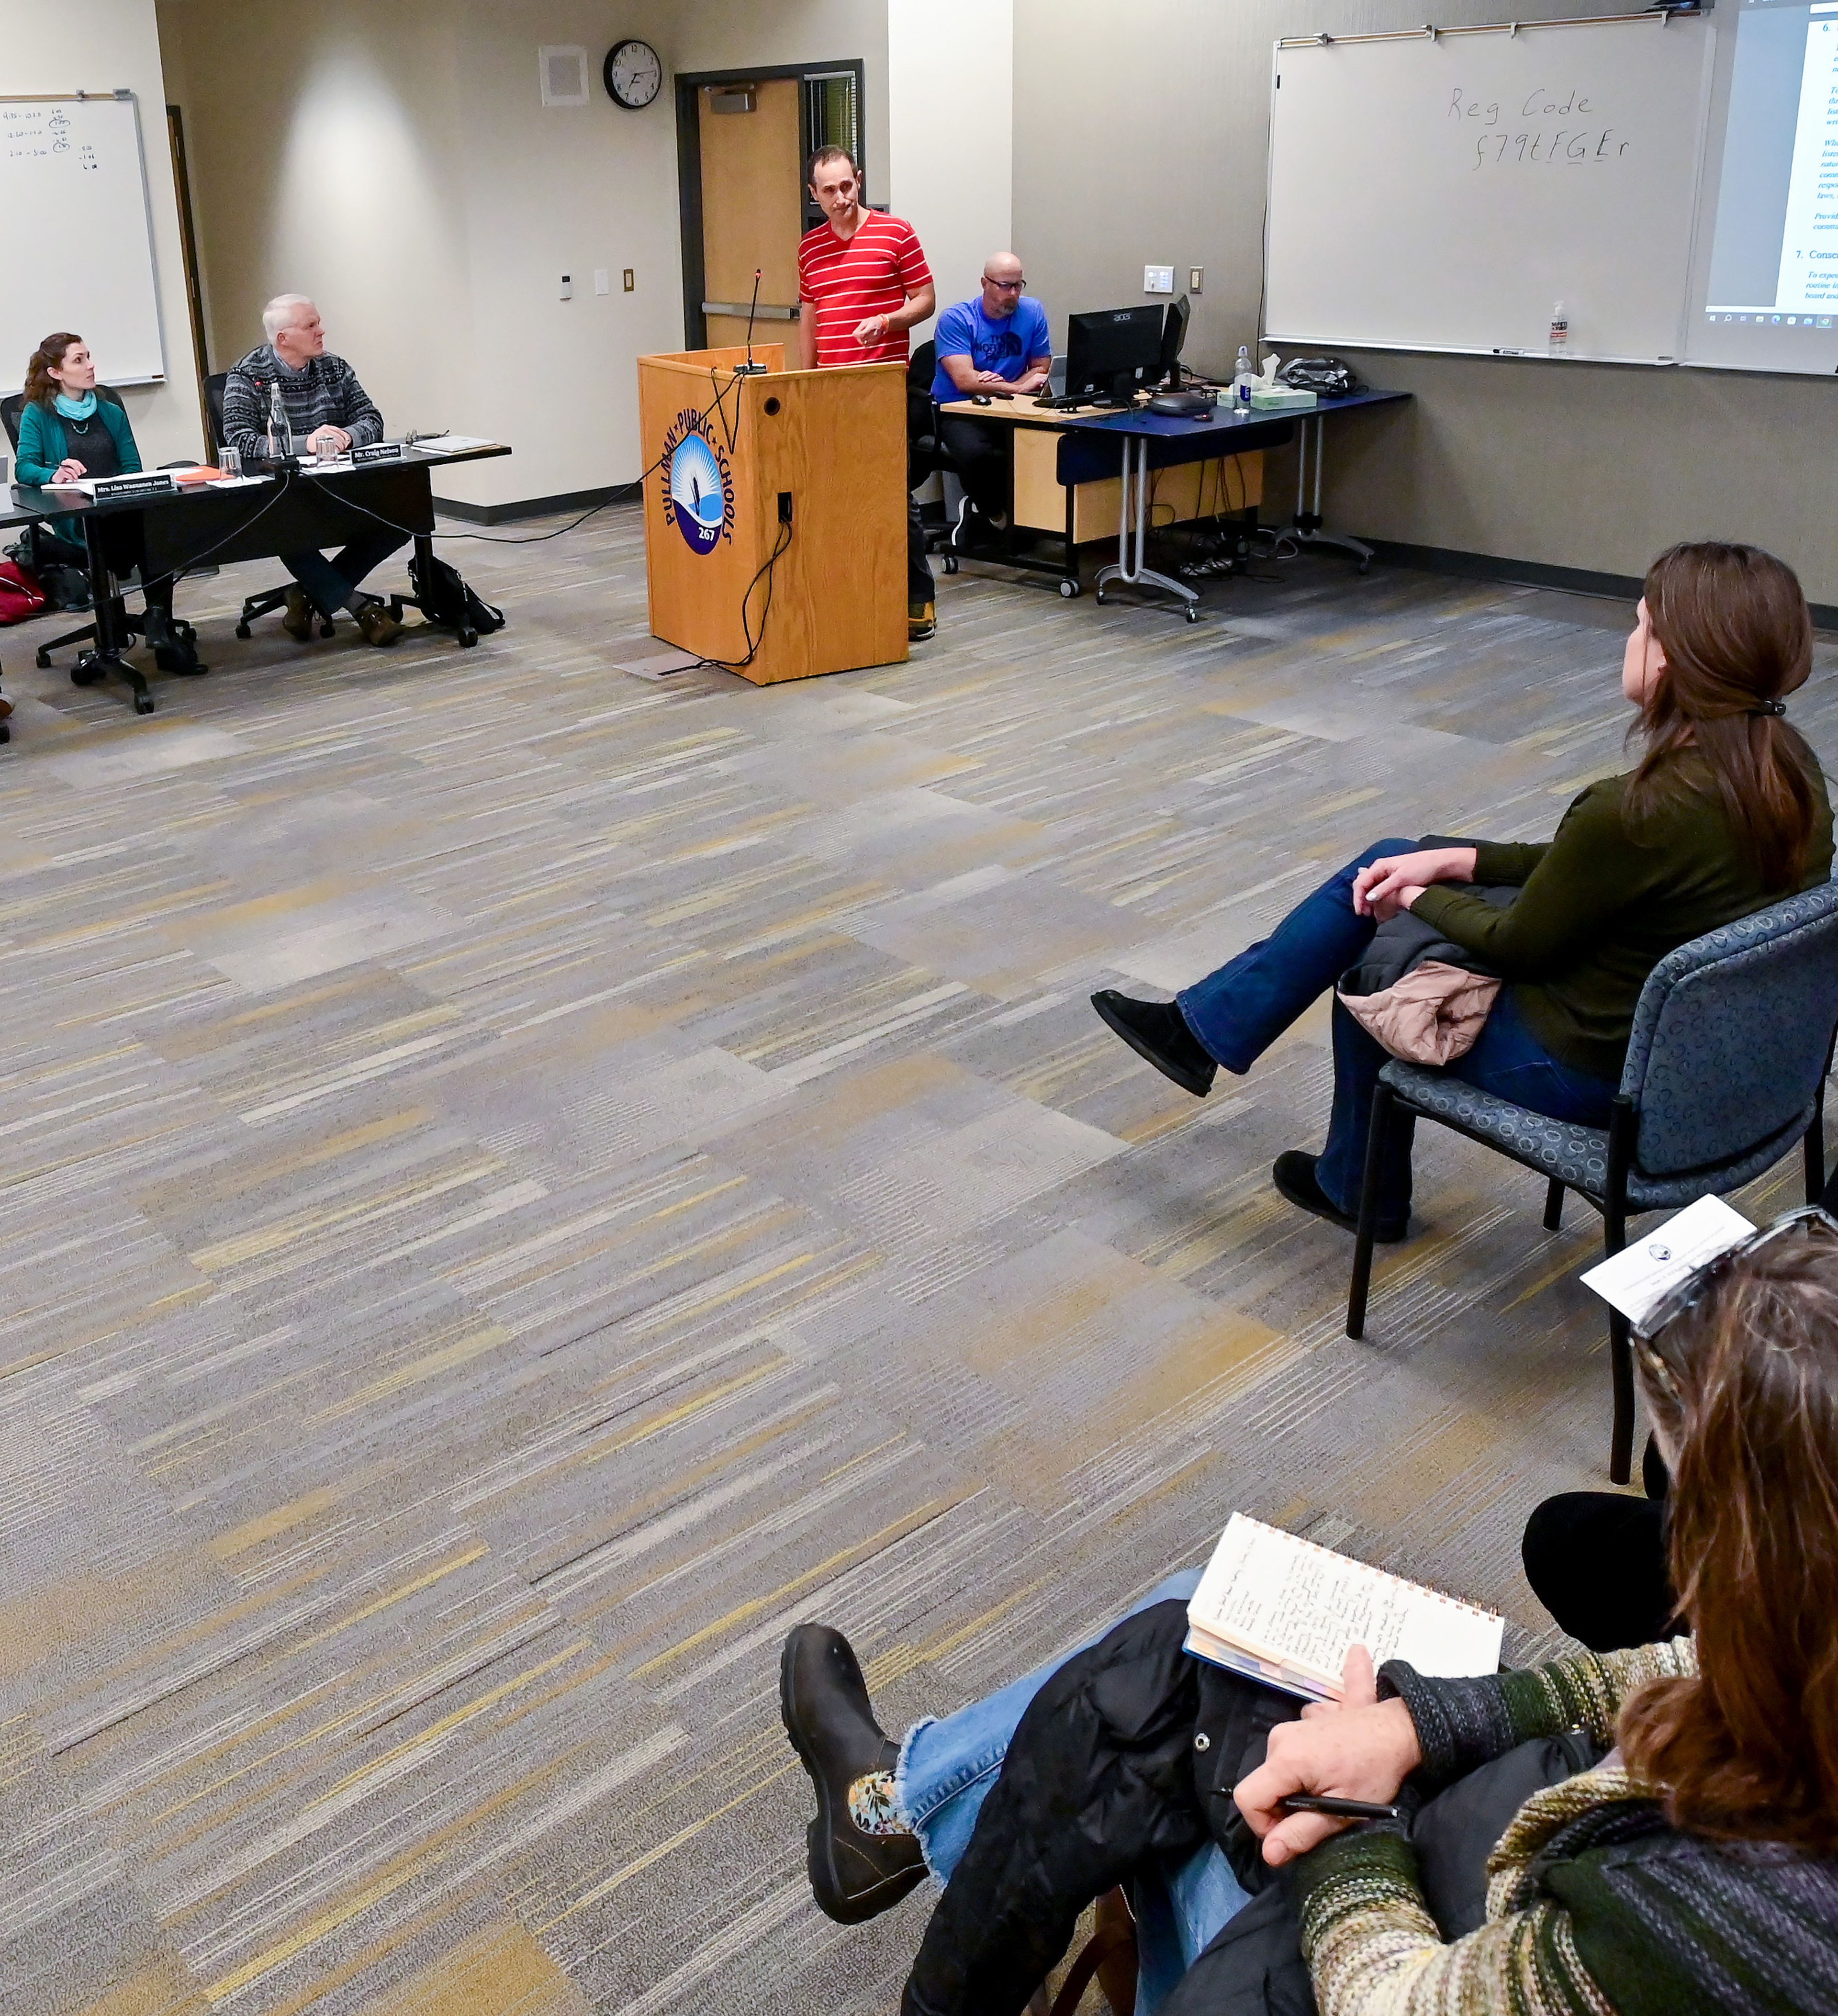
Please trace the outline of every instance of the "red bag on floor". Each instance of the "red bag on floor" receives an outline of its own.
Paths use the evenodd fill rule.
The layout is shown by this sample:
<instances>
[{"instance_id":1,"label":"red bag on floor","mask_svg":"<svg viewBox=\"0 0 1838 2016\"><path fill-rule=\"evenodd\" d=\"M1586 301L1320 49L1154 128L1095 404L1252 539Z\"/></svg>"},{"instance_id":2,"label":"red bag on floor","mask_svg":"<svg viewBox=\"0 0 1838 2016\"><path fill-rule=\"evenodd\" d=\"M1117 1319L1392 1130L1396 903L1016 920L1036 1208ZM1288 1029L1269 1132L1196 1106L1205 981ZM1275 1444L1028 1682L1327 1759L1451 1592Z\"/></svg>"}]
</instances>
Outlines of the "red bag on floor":
<instances>
[{"instance_id":1,"label":"red bag on floor","mask_svg":"<svg viewBox=\"0 0 1838 2016\"><path fill-rule=\"evenodd\" d=\"M46 597L34 580L14 562L0 560L0 626L17 624L41 614L46 607Z\"/></svg>"}]
</instances>

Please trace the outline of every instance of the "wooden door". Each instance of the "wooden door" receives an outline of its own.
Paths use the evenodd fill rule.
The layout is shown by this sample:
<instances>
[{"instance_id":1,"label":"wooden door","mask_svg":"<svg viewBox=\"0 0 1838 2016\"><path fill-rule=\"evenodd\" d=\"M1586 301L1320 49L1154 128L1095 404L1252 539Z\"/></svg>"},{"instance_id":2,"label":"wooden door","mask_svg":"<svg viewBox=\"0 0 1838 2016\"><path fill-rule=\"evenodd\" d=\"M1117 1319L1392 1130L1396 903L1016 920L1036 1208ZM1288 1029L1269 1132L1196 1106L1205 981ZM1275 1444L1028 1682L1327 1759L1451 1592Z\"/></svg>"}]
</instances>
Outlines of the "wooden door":
<instances>
[{"instance_id":1,"label":"wooden door","mask_svg":"<svg viewBox=\"0 0 1838 2016\"><path fill-rule=\"evenodd\" d=\"M798 304L796 250L802 228L802 174L800 82L794 77L704 88L699 108L705 342L709 347L744 343L755 268L761 273L756 337L784 341L795 358L796 330L790 313ZM711 98L733 97L744 89L754 100L751 111L714 111ZM719 311L723 306L739 308L738 315Z\"/></svg>"}]
</instances>

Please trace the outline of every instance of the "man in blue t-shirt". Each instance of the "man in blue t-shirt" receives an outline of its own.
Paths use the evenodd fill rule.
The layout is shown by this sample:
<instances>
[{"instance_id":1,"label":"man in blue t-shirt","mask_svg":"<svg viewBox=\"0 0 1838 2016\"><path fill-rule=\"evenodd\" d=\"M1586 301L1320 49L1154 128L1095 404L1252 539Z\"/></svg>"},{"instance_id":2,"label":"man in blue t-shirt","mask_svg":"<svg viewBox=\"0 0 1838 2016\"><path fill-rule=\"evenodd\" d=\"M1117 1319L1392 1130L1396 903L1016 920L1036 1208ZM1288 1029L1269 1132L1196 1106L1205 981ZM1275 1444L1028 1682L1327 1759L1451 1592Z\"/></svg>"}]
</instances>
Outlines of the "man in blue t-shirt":
<instances>
[{"instance_id":1,"label":"man in blue t-shirt","mask_svg":"<svg viewBox=\"0 0 1838 2016\"><path fill-rule=\"evenodd\" d=\"M939 317L935 332L938 366L932 394L941 404L983 392L1004 397L1032 394L1047 383L1052 360L1047 318L1040 302L1025 296L1022 264L1011 252L995 254L985 263L980 297L950 307ZM968 509L961 516L953 543L964 543L974 515L996 529L1007 527L1011 465L1010 429L948 413L941 416L940 441L964 488Z\"/></svg>"}]
</instances>

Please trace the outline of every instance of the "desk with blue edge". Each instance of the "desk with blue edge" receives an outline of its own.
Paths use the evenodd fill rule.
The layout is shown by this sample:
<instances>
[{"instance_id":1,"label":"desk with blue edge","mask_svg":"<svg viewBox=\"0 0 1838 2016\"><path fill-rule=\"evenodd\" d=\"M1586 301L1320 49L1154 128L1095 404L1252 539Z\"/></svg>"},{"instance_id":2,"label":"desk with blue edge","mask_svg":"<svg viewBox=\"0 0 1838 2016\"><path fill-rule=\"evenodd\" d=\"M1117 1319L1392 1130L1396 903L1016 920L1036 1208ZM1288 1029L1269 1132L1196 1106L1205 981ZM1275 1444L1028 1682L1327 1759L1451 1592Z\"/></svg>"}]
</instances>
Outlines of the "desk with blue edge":
<instances>
[{"instance_id":1,"label":"desk with blue edge","mask_svg":"<svg viewBox=\"0 0 1838 2016\"><path fill-rule=\"evenodd\" d=\"M1323 531L1320 516L1324 422L1337 415L1408 399L1408 392L1365 391L1286 413L1238 412L1223 404L1213 418L1195 419L1149 413L1144 408L1043 409L1026 397L978 406L965 399L942 405L939 412L986 423L1006 423L1014 429L1013 510L1007 538L997 547L978 546L972 556L1056 576L1064 596L1079 593L1078 546L1114 538L1119 542L1119 563L1100 571L1097 599L1108 581L1168 589L1180 598L1189 620L1198 620L1195 591L1144 566L1142 549L1154 512L1168 509L1174 523L1242 513L1253 520L1263 497L1263 452L1302 437L1294 535L1305 544L1339 546L1353 553L1364 570L1370 549ZM1061 555L1051 563L1030 558L1021 542L1043 538L1059 542ZM1314 456L1314 509L1306 509L1310 449Z\"/></svg>"}]
</instances>

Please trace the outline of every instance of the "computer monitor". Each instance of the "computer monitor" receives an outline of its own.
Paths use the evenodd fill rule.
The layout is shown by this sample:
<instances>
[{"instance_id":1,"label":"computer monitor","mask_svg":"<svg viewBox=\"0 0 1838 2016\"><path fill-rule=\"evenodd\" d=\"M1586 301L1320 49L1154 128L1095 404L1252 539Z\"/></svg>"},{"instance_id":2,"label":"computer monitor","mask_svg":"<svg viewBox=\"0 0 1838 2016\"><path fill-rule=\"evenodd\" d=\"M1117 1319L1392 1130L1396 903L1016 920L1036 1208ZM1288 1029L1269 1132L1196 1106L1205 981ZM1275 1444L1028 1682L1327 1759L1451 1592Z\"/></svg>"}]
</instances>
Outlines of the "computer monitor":
<instances>
[{"instance_id":1,"label":"computer monitor","mask_svg":"<svg viewBox=\"0 0 1838 2016\"><path fill-rule=\"evenodd\" d=\"M1159 305L1076 314L1069 317L1065 383L1066 395L1085 395L1125 401L1155 373L1160 360L1164 312Z\"/></svg>"},{"instance_id":2,"label":"computer monitor","mask_svg":"<svg viewBox=\"0 0 1838 2016\"><path fill-rule=\"evenodd\" d=\"M1169 390L1179 389L1179 362L1191 319L1190 298L1184 294L1169 305L1162 333L1159 362L1159 381Z\"/></svg>"}]
</instances>

